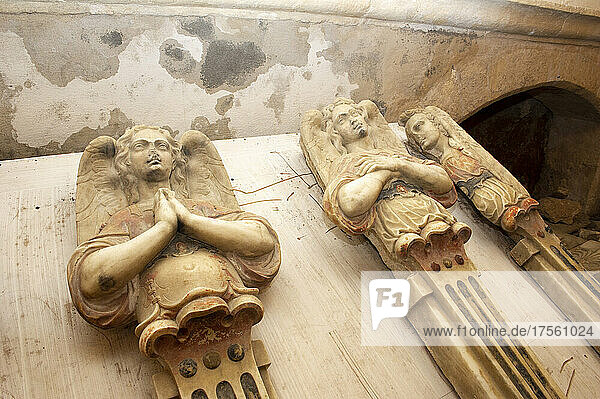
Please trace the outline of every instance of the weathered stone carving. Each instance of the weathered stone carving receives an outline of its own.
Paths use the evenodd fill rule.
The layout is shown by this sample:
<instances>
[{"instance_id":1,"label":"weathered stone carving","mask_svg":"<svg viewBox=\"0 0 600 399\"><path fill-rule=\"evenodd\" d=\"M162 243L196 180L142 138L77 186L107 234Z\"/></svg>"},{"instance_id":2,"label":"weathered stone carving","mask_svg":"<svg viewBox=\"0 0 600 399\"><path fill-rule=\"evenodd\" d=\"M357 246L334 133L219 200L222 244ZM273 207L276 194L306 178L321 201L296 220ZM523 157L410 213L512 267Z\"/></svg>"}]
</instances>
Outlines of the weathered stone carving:
<instances>
[{"instance_id":1,"label":"weathered stone carving","mask_svg":"<svg viewBox=\"0 0 600 399\"><path fill-rule=\"evenodd\" d=\"M569 252L560 240L545 223L537 210L538 202L532 198L519 181L470 136L445 111L433 106L405 111L401 116L399 123L405 126L409 146L427 157L440 163L454 182L467 196L483 216L516 238L518 242L511 252L513 259L527 271L575 271L575 273L562 273L560 279L557 274L535 274L534 277L566 315L574 321L586 321L593 322L598 320L600 305L600 286L596 279L584 272L585 270Z\"/></svg>"},{"instance_id":2,"label":"weathered stone carving","mask_svg":"<svg viewBox=\"0 0 600 399\"><path fill-rule=\"evenodd\" d=\"M364 100L357 104L351 100L339 98L321 111L311 110L305 114L302 122L300 143L308 164L324 191L324 208L329 217L341 228L350 234L365 234L378 250L389 269L423 270L428 271L456 270L465 271L469 278L456 278L454 273L429 273L426 278L420 274L411 276L411 303L408 317L436 361L461 397L496 398L521 397L556 398L564 396L529 348L520 346L516 341L504 342L500 340L487 342L487 346L429 346L430 338L422 334L422 327L428 325L447 325L450 321L472 326L503 322L503 318L478 280L476 269L462 245L470 238L471 228L459 222L445 209L456 200L456 192L448 175L437 164L411 156L397 136L393 133L373 102Z\"/></svg>"},{"instance_id":3,"label":"weathered stone carving","mask_svg":"<svg viewBox=\"0 0 600 399\"><path fill-rule=\"evenodd\" d=\"M256 296L277 274L280 263L280 250L277 236L266 220L240 209L232 191L229 178L218 153L208 138L198 131L186 131L179 144L166 130L148 126L134 126L116 141L106 136L95 139L86 148L79 165L76 203L78 245L68 264L69 287L74 304L82 316L90 323L103 328L120 327L136 320L140 351L148 357L158 357L166 371L153 377L158 398L224 398L233 393L238 397L275 398L266 370L270 362L260 341L251 341L251 327L262 319L263 306Z\"/></svg>"},{"instance_id":4,"label":"weathered stone carving","mask_svg":"<svg viewBox=\"0 0 600 399\"><path fill-rule=\"evenodd\" d=\"M323 204L328 216L345 231L355 234L365 233L378 249L389 267L410 270L436 270L435 262L441 266L441 261L425 250L425 245L432 235L455 235L461 244L471 236L470 228L459 222L443 208L456 201L456 193L450 180L442 168L430 161L426 161L410 156L400 141L389 129L386 122L372 102L366 101L356 104L349 100L337 99L335 105L327 107L322 111L309 111L303 119L301 145L311 168L325 190ZM465 256L460 250L454 255Z\"/></svg>"},{"instance_id":5,"label":"weathered stone carving","mask_svg":"<svg viewBox=\"0 0 600 399\"><path fill-rule=\"evenodd\" d=\"M516 178L478 144L446 113L439 108L430 106L423 109L413 109L405 112L401 115L399 123L404 124L409 145L429 158L441 164L455 184L464 192L482 214L493 223L510 232L517 230L517 221L522 214L535 213L534 209L538 204Z\"/></svg>"}]
</instances>

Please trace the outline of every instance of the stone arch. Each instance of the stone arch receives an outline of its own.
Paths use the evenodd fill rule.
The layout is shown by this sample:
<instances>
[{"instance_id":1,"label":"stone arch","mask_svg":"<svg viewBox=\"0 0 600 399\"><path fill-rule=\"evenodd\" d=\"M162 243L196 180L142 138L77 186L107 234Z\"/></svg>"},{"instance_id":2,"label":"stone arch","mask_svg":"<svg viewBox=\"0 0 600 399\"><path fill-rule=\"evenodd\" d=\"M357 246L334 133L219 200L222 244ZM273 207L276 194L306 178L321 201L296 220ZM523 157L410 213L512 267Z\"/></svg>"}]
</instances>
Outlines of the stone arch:
<instances>
[{"instance_id":1,"label":"stone arch","mask_svg":"<svg viewBox=\"0 0 600 399\"><path fill-rule=\"evenodd\" d=\"M506 98L538 89L549 88L554 88L566 90L584 99L600 113L600 97L589 90L577 84L568 81L560 80L554 80L517 88L505 92L480 104L476 107L470 110L465 110L462 115L457 118L457 122L461 122L467 119L483 109Z\"/></svg>"},{"instance_id":2,"label":"stone arch","mask_svg":"<svg viewBox=\"0 0 600 399\"><path fill-rule=\"evenodd\" d=\"M551 81L524 87L505 93L474 108L459 119L463 127L522 182L534 196L539 198L550 195L562 195L579 202L588 216L600 216L600 100L589 90L573 83L564 81Z\"/></svg>"},{"instance_id":3,"label":"stone arch","mask_svg":"<svg viewBox=\"0 0 600 399\"><path fill-rule=\"evenodd\" d=\"M514 41L498 37L490 37L485 39L479 38L473 41L471 53L467 56L458 58L449 56L443 57L449 61L443 66L444 72L423 83L424 92L418 93L411 99L400 99L399 104L392 101L389 108L393 112L388 116L392 119L405 109L417 105L435 105L447 111L459 123L479 110L499 100L521 92L545 86L563 88L581 96L600 109L600 80L597 73L600 60L593 47L563 43L553 43Z\"/></svg>"}]
</instances>

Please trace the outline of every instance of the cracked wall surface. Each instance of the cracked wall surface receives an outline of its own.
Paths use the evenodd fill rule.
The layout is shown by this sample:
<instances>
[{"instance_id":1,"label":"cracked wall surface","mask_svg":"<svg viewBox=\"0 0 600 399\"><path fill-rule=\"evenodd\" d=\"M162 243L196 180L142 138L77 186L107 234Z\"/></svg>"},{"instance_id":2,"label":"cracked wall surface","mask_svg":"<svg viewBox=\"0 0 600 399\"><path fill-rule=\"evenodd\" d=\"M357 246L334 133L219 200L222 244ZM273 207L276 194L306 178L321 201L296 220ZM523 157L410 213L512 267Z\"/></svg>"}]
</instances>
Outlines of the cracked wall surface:
<instances>
[{"instance_id":1,"label":"cracked wall surface","mask_svg":"<svg viewBox=\"0 0 600 399\"><path fill-rule=\"evenodd\" d=\"M569 85L593 100L600 95L600 77L597 72L600 56L599 46L571 42L550 42L500 34L432 30L427 28L355 19L308 21L280 18L272 13L263 18L219 15L213 12L198 16L6 14L0 14L0 158L5 159L81 151L90 140L104 133L118 138L129 125L140 123L164 126L177 135L191 128L201 129L214 139L298 132L302 114L307 110L327 104L337 95L373 100L391 123L406 108L421 104L439 105L460 121L497 99L530 86L548 84Z\"/></svg>"}]
</instances>

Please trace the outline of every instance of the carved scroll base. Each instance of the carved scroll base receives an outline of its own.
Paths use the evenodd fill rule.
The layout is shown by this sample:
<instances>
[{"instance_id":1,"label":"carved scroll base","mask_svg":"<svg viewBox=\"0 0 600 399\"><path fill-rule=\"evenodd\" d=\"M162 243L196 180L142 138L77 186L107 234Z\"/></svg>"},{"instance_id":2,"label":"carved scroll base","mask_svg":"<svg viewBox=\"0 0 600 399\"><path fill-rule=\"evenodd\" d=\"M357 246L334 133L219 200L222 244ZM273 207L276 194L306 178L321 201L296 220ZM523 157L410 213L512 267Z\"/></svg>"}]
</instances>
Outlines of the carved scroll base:
<instances>
[{"instance_id":1,"label":"carved scroll base","mask_svg":"<svg viewBox=\"0 0 600 399\"><path fill-rule=\"evenodd\" d=\"M456 279L456 273L442 273L425 276L419 273L408 278L411 284L411 302L408 317L440 368L452 384L461 398L564 398L560 389L529 348L522 346L520 342L501 338L481 339L480 346L466 346L466 342L460 337L449 337L455 346L436 346L431 344L431 338L423 334L423 327L459 325L474 327L498 326L505 321L486 291L480 283L475 271L467 276L461 272L461 278Z\"/></svg>"},{"instance_id":2,"label":"carved scroll base","mask_svg":"<svg viewBox=\"0 0 600 399\"><path fill-rule=\"evenodd\" d=\"M468 238L468 234L463 230L455 231L449 228L446 232L439 234L432 234L428 236L425 244L417 243L413 245L407 250L404 256L394 253L390 253L377 235L370 231L366 235L376 248L388 268L392 270L423 271L462 270L474 270L472 263L468 258L465 252L464 243Z\"/></svg>"},{"instance_id":3,"label":"carved scroll base","mask_svg":"<svg viewBox=\"0 0 600 399\"><path fill-rule=\"evenodd\" d=\"M151 357L158 357L165 370L153 377L158 398L205 399L242 399L246 398L267 399L276 399L266 368L271 364L261 341L251 341L251 328L256 322L256 312L252 308L240 309L235 315L222 311L205 315L200 315L193 312L178 318L179 323L173 320L165 319L156 320L146 327L140 337L140 350Z\"/></svg>"}]
</instances>

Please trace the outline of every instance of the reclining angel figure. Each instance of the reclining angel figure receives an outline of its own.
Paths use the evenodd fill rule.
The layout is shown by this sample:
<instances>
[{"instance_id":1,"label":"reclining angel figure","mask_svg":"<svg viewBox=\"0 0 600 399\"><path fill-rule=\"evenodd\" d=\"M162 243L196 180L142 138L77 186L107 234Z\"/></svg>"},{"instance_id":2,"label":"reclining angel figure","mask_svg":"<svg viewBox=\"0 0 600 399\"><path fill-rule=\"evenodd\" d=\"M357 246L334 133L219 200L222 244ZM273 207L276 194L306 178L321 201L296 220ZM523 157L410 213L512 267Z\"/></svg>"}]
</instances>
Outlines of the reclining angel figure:
<instances>
[{"instance_id":1,"label":"reclining angel figure","mask_svg":"<svg viewBox=\"0 0 600 399\"><path fill-rule=\"evenodd\" d=\"M455 183L467 196L484 217L493 223L502 227L505 231L512 232L517 229L517 219L520 215L528 213L537 207L538 202L532 198L524 187L500 164L469 136L451 119L449 115L437 107L430 106L423 109L413 109L403 112L398 123L405 126L409 146L431 159L440 163Z\"/></svg>"},{"instance_id":2,"label":"reclining angel figure","mask_svg":"<svg viewBox=\"0 0 600 399\"><path fill-rule=\"evenodd\" d=\"M491 222L499 226L505 231L520 240L511 253L516 262L525 269L531 271L559 271L576 272L561 274L560 278L554 279L558 274L534 274L534 279L542 279L544 275L548 275L548 280L538 281L545 291L563 312L574 321L598 322L600 305L600 285L592 276L585 272L585 266L578 263L542 219L537 209L538 202L532 198L520 182L466 132L444 111L434 106L406 110L400 117L399 124L404 125L410 148L441 164L455 183L470 200L478 211Z\"/></svg>"},{"instance_id":3,"label":"reclining angel figure","mask_svg":"<svg viewBox=\"0 0 600 399\"><path fill-rule=\"evenodd\" d=\"M352 234L366 234L378 249L389 268L404 268L410 270L439 270L440 263L426 254L431 237L448 233L455 237L458 259L464 259L462 245L471 235L470 227L457 221L445 208L451 206L456 200L456 192L450 179L441 167L433 162L410 156L402 143L391 131L373 101L362 101L357 104L348 99L339 98L321 111L314 110L305 114L302 124L301 144L307 161L325 190L323 204L328 216L343 230Z\"/></svg>"},{"instance_id":4,"label":"reclining angel figure","mask_svg":"<svg viewBox=\"0 0 600 399\"><path fill-rule=\"evenodd\" d=\"M564 396L550 375L545 371L531 350L517 342L490 342L486 345L467 346L459 337L455 346L441 346L423 333L425 326L504 324L504 319L485 290L478 282L477 269L465 252L464 244L471 236L471 229L459 221L446 209L456 201L457 195L450 177L437 163L411 156L397 135L392 131L374 103L370 101L355 102L348 99L339 98L321 110L309 110L302 119L300 144L309 167L324 190L323 207L329 218L339 227L350 234L364 234L375 246L387 266L393 270L426 271L430 273L413 273L408 279L411 285L410 306L407 317L439 366L462 398L520 398L524 397L559 398ZM448 269L463 273L446 273Z\"/></svg>"},{"instance_id":5,"label":"reclining angel figure","mask_svg":"<svg viewBox=\"0 0 600 399\"><path fill-rule=\"evenodd\" d=\"M537 210L538 202L532 198L520 182L457 124L445 111L433 106L406 110L400 117L399 124L405 126L409 147L431 159L440 163L455 183L467 196L482 215L509 233L514 233L523 238L528 238L538 251L542 251L547 261L555 265L556 269L583 270L582 266L574 259L542 219Z\"/></svg>"},{"instance_id":6,"label":"reclining angel figure","mask_svg":"<svg viewBox=\"0 0 600 399\"><path fill-rule=\"evenodd\" d=\"M264 350L250 339L250 328L262 318L264 307L256 296L277 274L280 263L280 251L277 235L265 219L240 209L232 191L229 178L218 153L208 138L198 131L186 131L179 144L165 129L149 126L134 126L117 140L104 136L93 140L84 151L78 173L76 207L78 245L68 264L68 281L73 302L80 314L91 324L104 328L121 327L137 320L136 332L141 352L150 357L159 357L170 371L165 380L172 383L169 389L155 382L158 398L171 397L173 389L183 398L216 398L219 393L233 392L239 397L253 391L265 398L270 396L260 374L266 371L264 359L256 361ZM206 373L221 366L221 373Z\"/></svg>"}]
</instances>

